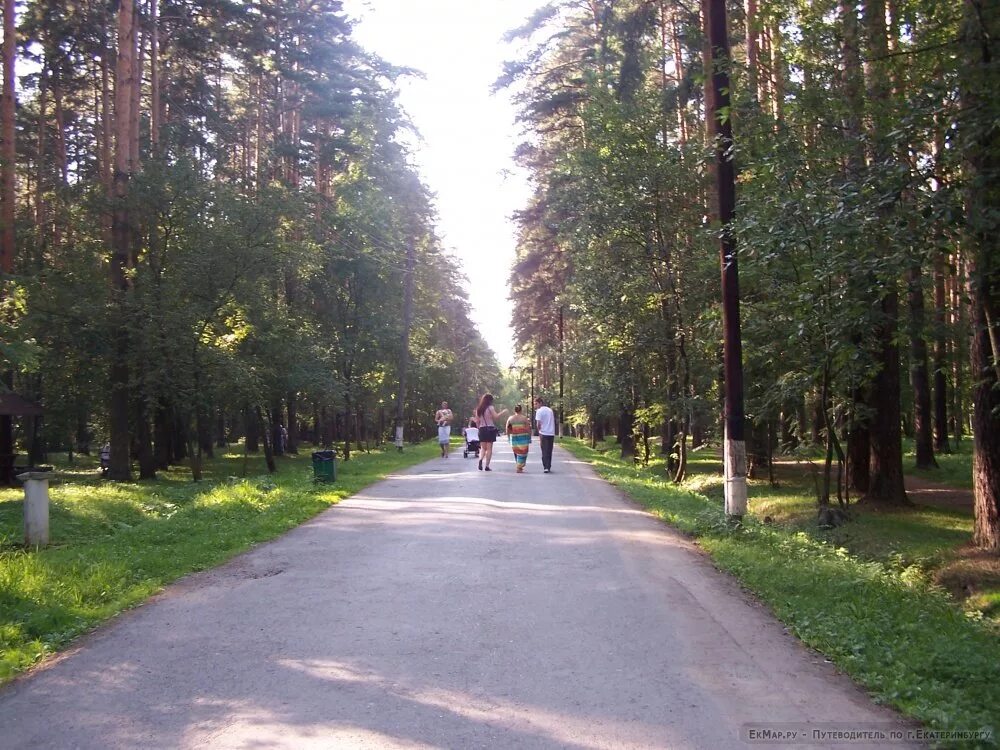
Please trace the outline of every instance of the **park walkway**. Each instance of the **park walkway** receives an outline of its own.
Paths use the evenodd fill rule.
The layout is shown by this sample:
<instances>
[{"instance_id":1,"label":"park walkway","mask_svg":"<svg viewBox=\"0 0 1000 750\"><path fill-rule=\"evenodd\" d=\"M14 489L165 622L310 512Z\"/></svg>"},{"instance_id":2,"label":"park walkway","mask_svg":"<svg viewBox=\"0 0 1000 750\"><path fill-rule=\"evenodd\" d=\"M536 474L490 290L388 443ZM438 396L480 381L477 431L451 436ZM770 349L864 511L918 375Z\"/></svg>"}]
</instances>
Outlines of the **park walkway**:
<instances>
[{"instance_id":1,"label":"park walkway","mask_svg":"<svg viewBox=\"0 0 1000 750\"><path fill-rule=\"evenodd\" d=\"M743 742L747 723L771 727L789 722L901 728L903 724L784 632L777 622L683 538L629 504L585 466L557 447L553 475L541 474L536 445L525 476L514 475L509 450L501 441L493 473L478 472L472 459L434 460L383 481L279 539L216 569L184 579L151 602L84 639L73 652L0 691L0 743L5 748L707 748L766 747ZM797 747L837 747L827 740Z\"/></svg>"}]
</instances>

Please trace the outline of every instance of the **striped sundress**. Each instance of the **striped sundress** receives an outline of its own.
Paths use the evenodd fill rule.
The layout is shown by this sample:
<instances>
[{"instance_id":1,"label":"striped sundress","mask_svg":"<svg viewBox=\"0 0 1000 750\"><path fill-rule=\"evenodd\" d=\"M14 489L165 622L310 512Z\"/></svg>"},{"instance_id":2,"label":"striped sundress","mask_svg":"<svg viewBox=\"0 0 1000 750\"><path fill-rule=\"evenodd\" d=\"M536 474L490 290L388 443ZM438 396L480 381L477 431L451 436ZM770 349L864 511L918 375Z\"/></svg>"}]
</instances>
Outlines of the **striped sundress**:
<instances>
[{"instance_id":1,"label":"striped sundress","mask_svg":"<svg viewBox=\"0 0 1000 750\"><path fill-rule=\"evenodd\" d=\"M525 466L531 440L531 432L530 421L525 418L518 420L512 420L508 425L508 438L514 454L517 471L522 472Z\"/></svg>"}]
</instances>

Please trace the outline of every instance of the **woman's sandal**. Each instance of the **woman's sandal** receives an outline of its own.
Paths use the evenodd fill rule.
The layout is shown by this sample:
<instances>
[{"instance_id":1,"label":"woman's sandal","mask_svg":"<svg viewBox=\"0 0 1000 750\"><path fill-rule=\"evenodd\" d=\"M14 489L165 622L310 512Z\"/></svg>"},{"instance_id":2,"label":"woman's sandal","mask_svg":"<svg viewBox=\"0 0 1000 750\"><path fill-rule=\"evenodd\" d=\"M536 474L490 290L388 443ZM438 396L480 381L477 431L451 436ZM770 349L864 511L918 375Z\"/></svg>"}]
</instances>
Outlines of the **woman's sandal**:
<instances>
[{"instance_id":1,"label":"woman's sandal","mask_svg":"<svg viewBox=\"0 0 1000 750\"><path fill-rule=\"evenodd\" d=\"M482 461L481 459L478 463L478 468L479 470L483 470L483 466Z\"/></svg>"}]
</instances>

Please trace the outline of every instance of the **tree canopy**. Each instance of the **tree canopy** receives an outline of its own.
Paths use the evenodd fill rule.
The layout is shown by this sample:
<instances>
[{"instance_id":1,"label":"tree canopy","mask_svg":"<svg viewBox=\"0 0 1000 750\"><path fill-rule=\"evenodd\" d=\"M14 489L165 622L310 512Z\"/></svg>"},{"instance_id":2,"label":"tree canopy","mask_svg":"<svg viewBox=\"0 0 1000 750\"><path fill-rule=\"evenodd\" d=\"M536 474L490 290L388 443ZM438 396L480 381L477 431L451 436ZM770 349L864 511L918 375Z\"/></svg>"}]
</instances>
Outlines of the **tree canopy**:
<instances>
[{"instance_id":1,"label":"tree canopy","mask_svg":"<svg viewBox=\"0 0 1000 750\"><path fill-rule=\"evenodd\" d=\"M358 46L338 0L264 0L242 3L208 0L126 0L122 3L28 0L16 17L17 109L13 125L16 176L2 200L14 209L16 236L3 246L12 260L2 279L0 354L9 385L45 406L45 420L25 420L18 435L35 463L49 450L88 450L93 442L111 440L111 476L129 478L136 458L142 478L187 457L198 477L200 456L226 441L245 437L247 450L294 450L303 436L315 443L371 444L388 434L398 387L406 246L414 246L413 310L405 411L409 435L420 438L433 426L429 413L442 398L471 406L477 393L501 377L493 354L470 320L460 267L435 234L434 200L411 162L404 135L412 128L398 104L394 81L412 72L394 67Z\"/></svg>"},{"instance_id":2,"label":"tree canopy","mask_svg":"<svg viewBox=\"0 0 1000 750\"><path fill-rule=\"evenodd\" d=\"M902 434L914 438L918 465L934 466L934 455L973 433L977 451L977 544L999 550L1000 392L997 385L998 213L985 208L998 183L997 100L998 71L994 0L942 3L923 0L747 0L728 3L732 105L720 114L734 125L739 204L732 234L740 260L743 342L751 473L765 469L774 453L820 446L828 458L821 505L857 498L874 505L904 505ZM534 196L518 217L521 239L511 281L518 346L549 375L541 386L553 394L557 371L565 382L561 404L567 423L598 437L615 425L625 455L658 430L675 477L683 477L686 446L719 435L721 336L717 209L712 184L714 144L708 126L706 85L712 71L703 7L673 0L607 0L583 4L564 0L551 3L511 36L528 40L531 52L507 65L497 84L516 91L525 136L516 156L533 178Z\"/></svg>"}]
</instances>

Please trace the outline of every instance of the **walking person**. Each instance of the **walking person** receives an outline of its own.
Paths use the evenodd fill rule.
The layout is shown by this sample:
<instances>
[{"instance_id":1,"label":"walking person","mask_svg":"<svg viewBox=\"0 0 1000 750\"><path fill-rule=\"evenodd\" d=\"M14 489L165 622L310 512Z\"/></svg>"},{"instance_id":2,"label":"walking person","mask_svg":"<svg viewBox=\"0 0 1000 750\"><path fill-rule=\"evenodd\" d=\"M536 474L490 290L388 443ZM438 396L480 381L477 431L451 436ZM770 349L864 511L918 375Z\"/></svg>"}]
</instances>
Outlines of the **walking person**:
<instances>
[{"instance_id":1,"label":"walking person","mask_svg":"<svg viewBox=\"0 0 1000 750\"><path fill-rule=\"evenodd\" d=\"M498 413L494 406L494 398L492 394L486 392L480 400L476 410L476 414L478 423L481 448L481 456L478 467L480 470L491 471L490 464L492 458L493 448L498 432L496 425L496 420L501 419L507 412L506 408Z\"/></svg>"},{"instance_id":2,"label":"walking person","mask_svg":"<svg viewBox=\"0 0 1000 750\"><path fill-rule=\"evenodd\" d=\"M524 471L531 441L531 420L522 414L522 405L517 405L514 409L514 414L510 416L506 424L506 431L515 459L517 473L523 473Z\"/></svg>"},{"instance_id":3,"label":"walking person","mask_svg":"<svg viewBox=\"0 0 1000 750\"><path fill-rule=\"evenodd\" d=\"M552 456L556 429L555 415L551 408L546 405L543 397L535 397L535 419L540 439L543 469L543 473L551 473Z\"/></svg>"},{"instance_id":4,"label":"walking person","mask_svg":"<svg viewBox=\"0 0 1000 750\"><path fill-rule=\"evenodd\" d=\"M435 421L438 427L438 440L441 450L441 458L448 458L450 446L451 423L453 419L453 413L449 406L447 401L441 401L441 407L435 412Z\"/></svg>"}]
</instances>

